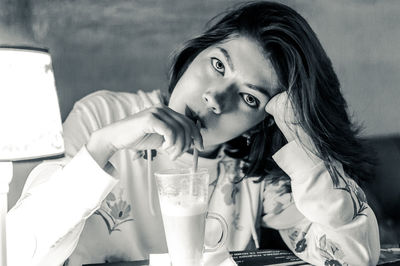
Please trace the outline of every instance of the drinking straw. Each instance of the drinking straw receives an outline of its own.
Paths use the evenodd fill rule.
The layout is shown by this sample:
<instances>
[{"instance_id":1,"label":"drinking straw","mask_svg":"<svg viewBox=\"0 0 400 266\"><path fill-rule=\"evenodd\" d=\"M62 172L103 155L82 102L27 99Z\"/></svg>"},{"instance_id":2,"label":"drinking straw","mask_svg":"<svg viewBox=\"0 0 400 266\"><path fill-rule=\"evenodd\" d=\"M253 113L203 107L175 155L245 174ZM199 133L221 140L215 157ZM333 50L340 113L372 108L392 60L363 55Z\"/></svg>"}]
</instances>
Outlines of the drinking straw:
<instances>
[{"instance_id":1,"label":"drinking straw","mask_svg":"<svg viewBox=\"0 0 400 266\"><path fill-rule=\"evenodd\" d=\"M193 169L194 173L196 173L198 169L198 151L195 146L193 152ZM196 123L197 128L200 129L201 125L199 120L197 120Z\"/></svg>"},{"instance_id":2,"label":"drinking straw","mask_svg":"<svg viewBox=\"0 0 400 266\"><path fill-rule=\"evenodd\" d=\"M195 146L193 149L193 164L192 173L195 174L198 170L198 151ZM193 186L193 179L192 179L189 186L190 186L189 188L190 194L194 193ZM196 126L199 130L201 126L199 120L197 120L196 122ZM194 179L194 176L193 177Z\"/></svg>"},{"instance_id":3,"label":"drinking straw","mask_svg":"<svg viewBox=\"0 0 400 266\"><path fill-rule=\"evenodd\" d=\"M149 206L150 212L153 216L157 215L155 213L153 198L154 197L153 192L153 179L152 162L151 162L153 158L152 159L152 154L151 149L147 149L146 151L147 155L147 178L149 193Z\"/></svg>"},{"instance_id":4,"label":"drinking straw","mask_svg":"<svg viewBox=\"0 0 400 266\"><path fill-rule=\"evenodd\" d=\"M197 172L198 168L198 151L195 147L194 149L193 156L193 171L194 173Z\"/></svg>"}]
</instances>

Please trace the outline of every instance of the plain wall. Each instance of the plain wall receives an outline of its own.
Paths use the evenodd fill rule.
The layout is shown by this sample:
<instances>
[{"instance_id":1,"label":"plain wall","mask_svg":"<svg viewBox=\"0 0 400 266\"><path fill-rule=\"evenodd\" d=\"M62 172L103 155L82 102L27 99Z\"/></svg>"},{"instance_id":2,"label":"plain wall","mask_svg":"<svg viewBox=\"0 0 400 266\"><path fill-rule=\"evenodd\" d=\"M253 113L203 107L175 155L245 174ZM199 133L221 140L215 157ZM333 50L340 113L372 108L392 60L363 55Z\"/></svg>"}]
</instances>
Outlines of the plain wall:
<instances>
[{"instance_id":1,"label":"plain wall","mask_svg":"<svg viewBox=\"0 0 400 266\"><path fill-rule=\"evenodd\" d=\"M0 44L15 44L28 43L33 40L38 45L50 48L52 56L62 116L65 120L75 101L96 90L105 89L117 91L128 91L162 89L167 89L167 79L169 56L183 41L200 33L209 19L225 8L241 1L225 0L111 0L104 1L92 0L34 0L0 0ZM295 0L283 2L294 8L308 20L330 57L341 82L344 95L348 102L350 113L354 115L354 119L364 124L363 136L382 136L400 134L400 116L399 112L400 96L400 54L398 50L400 45L400 1L394 0L377 1L371 0ZM12 189L19 191L25 180L19 177L12 185ZM10 195L10 204L14 203L19 194ZM31 168L32 164L23 167Z\"/></svg>"}]
</instances>

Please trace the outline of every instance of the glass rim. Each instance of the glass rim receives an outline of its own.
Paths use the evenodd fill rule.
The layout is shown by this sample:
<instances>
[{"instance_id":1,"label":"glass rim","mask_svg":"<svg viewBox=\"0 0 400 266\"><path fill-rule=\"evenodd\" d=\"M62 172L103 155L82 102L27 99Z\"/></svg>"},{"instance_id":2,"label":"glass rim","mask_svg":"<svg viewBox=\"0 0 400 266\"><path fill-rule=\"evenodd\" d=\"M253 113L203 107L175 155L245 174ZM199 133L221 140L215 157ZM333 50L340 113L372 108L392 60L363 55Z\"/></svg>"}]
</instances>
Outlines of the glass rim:
<instances>
[{"instance_id":1,"label":"glass rim","mask_svg":"<svg viewBox=\"0 0 400 266\"><path fill-rule=\"evenodd\" d=\"M166 169L157 171L153 174L156 176L172 176L170 175L177 176L198 175L208 174L208 169L206 168L198 168L196 172L193 171L193 168L173 168L169 169Z\"/></svg>"}]
</instances>

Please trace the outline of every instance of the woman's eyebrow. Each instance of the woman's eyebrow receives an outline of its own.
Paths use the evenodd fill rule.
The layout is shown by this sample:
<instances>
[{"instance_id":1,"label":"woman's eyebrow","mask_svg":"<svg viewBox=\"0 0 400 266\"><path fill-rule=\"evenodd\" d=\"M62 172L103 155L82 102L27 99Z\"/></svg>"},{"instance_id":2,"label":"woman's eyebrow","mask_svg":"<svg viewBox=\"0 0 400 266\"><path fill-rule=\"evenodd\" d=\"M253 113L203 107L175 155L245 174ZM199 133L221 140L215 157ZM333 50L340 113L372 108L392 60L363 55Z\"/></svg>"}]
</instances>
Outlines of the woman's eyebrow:
<instances>
[{"instance_id":1,"label":"woman's eyebrow","mask_svg":"<svg viewBox=\"0 0 400 266\"><path fill-rule=\"evenodd\" d=\"M262 87L247 83L245 85L251 89L258 91L263 94L264 94L268 97L271 98L270 92L269 92L267 88Z\"/></svg>"},{"instance_id":2,"label":"woman's eyebrow","mask_svg":"<svg viewBox=\"0 0 400 266\"><path fill-rule=\"evenodd\" d=\"M234 71L234 66L230 56L227 50L223 48L218 46L217 49L219 49L221 51L225 58L228 64L231 69L231 71Z\"/></svg>"},{"instance_id":3,"label":"woman's eyebrow","mask_svg":"<svg viewBox=\"0 0 400 266\"><path fill-rule=\"evenodd\" d=\"M221 47L217 46L216 48L221 51L221 52L224 56L228 64L228 65L231 69L231 71L234 71L234 66L231 58L227 50ZM251 89L258 91L261 93L265 94L267 97L271 98L271 96L267 88L266 88L259 86L254 85L249 83L244 84Z\"/></svg>"}]
</instances>

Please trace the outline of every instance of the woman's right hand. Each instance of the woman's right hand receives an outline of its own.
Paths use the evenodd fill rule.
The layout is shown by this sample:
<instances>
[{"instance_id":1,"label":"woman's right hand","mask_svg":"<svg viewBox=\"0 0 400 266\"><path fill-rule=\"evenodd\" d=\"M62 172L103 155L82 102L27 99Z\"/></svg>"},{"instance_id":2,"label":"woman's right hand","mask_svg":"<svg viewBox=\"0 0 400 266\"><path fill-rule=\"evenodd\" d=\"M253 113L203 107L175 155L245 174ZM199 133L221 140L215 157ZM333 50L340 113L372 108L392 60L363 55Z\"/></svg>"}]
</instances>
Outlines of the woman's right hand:
<instances>
[{"instance_id":1,"label":"woman's right hand","mask_svg":"<svg viewBox=\"0 0 400 266\"><path fill-rule=\"evenodd\" d=\"M87 145L87 150L101 167L104 167L111 156L117 151L121 149L130 148L138 150L154 149L161 148L167 151L172 159L175 159L190 148L193 143L199 149L203 149L203 141L199 130L196 126L194 122L184 115L176 112L164 105L158 104L112 124L93 132Z\"/></svg>"}]
</instances>

